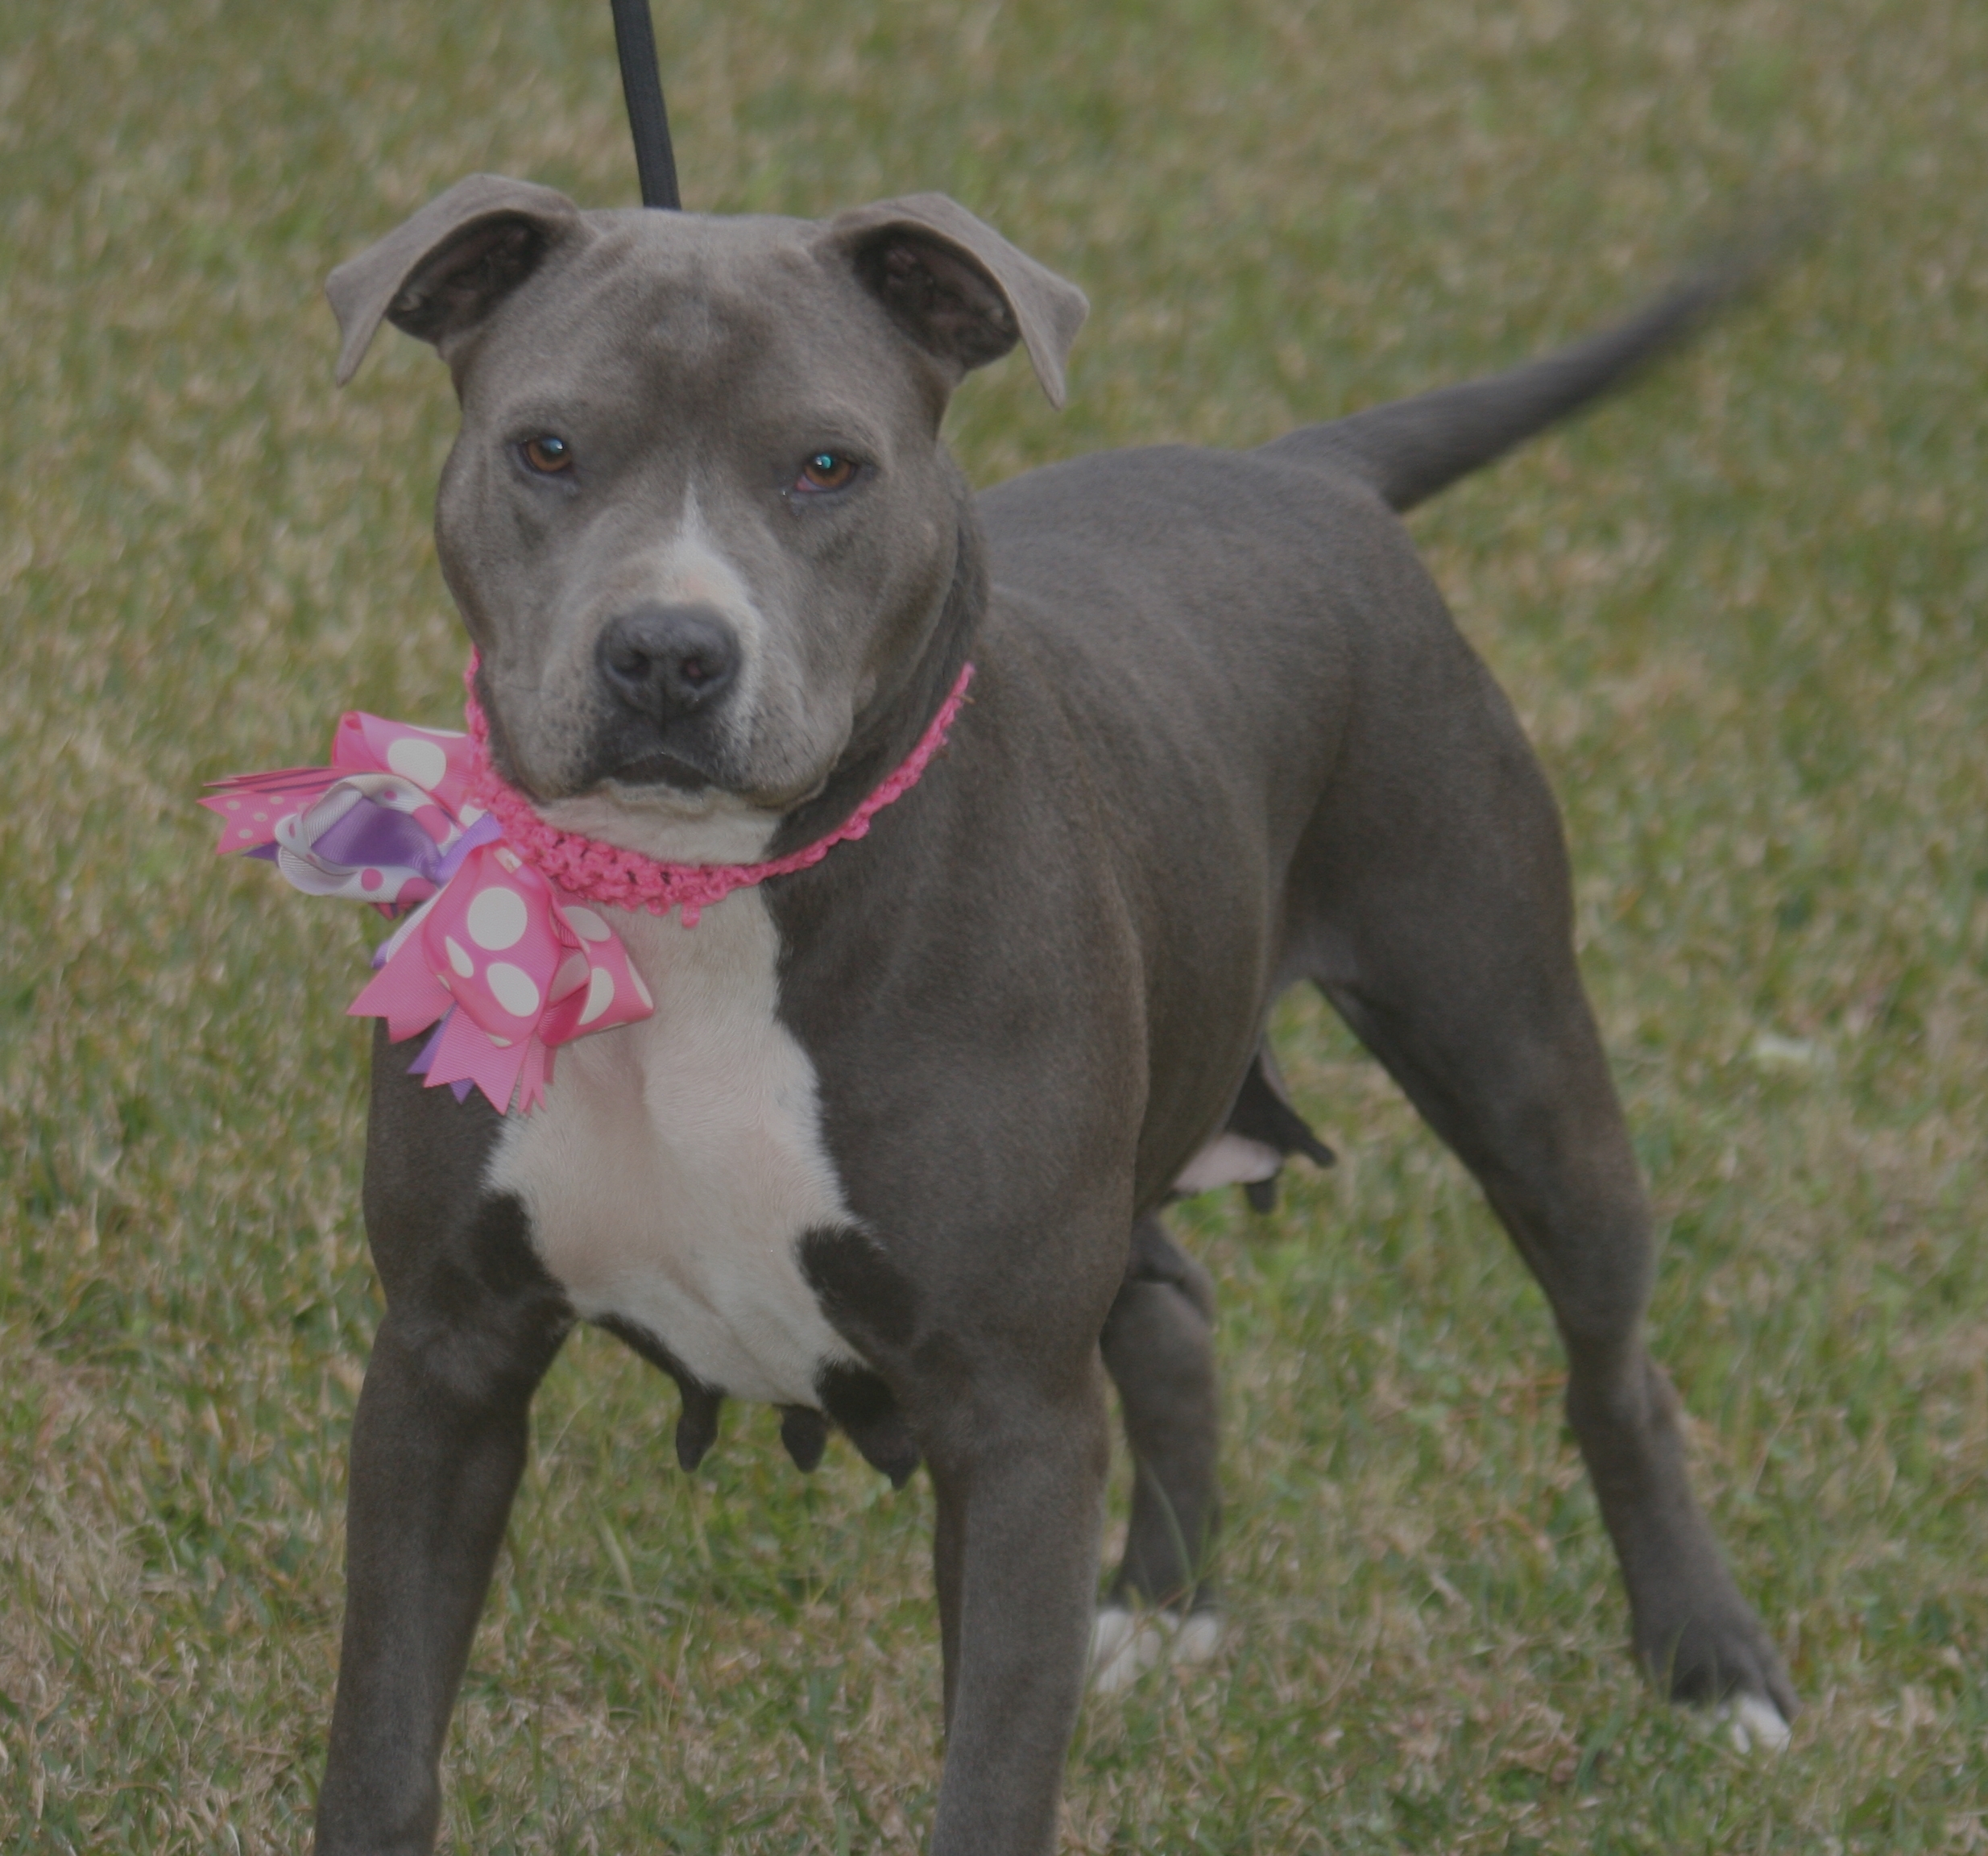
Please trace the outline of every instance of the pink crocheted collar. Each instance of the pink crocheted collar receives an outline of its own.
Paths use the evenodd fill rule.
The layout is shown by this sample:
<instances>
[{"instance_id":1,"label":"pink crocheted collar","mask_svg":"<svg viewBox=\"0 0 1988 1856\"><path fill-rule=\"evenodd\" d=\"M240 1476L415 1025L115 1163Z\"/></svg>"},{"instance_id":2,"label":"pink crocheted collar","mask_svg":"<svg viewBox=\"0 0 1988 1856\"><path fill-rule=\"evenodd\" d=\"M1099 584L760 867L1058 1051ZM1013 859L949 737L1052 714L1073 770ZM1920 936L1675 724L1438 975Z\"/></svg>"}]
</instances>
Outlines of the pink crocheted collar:
<instances>
[{"instance_id":1,"label":"pink crocheted collar","mask_svg":"<svg viewBox=\"0 0 1988 1856\"><path fill-rule=\"evenodd\" d=\"M975 672L968 662L910 754L833 832L783 857L754 864L702 864L666 862L552 826L540 816L527 795L504 781L491 764L488 752L488 723L474 690L479 657L473 651L465 676L466 722L475 752L470 789L474 799L500 822L505 843L562 891L614 907L644 909L659 916L680 907L684 926L694 927L702 911L733 892L818 864L837 843L865 835L875 815L913 786L946 738Z\"/></svg>"}]
</instances>

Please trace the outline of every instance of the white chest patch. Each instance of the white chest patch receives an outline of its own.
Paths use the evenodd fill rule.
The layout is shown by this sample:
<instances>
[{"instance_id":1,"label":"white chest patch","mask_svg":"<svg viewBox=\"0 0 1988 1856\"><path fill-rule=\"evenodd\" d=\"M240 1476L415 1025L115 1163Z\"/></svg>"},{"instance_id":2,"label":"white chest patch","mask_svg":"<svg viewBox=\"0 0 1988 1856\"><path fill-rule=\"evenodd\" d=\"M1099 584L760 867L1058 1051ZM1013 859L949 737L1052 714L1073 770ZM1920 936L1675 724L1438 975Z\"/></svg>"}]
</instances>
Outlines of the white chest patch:
<instances>
[{"instance_id":1,"label":"white chest patch","mask_svg":"<svg viewBox=\"0 0 1988 1856\"><path fill-rule=\"evenodd\" d=\"M810 1060L776 1017L777 933L758 892L743 889L706 910L694 930L644 913L606 910L655 1000L652 1017L561 1046L545 1102L531 1116L509 1120L490 1163L487 1183L524 1201L540 1259L584 1319L614 1315L647 1329L703 1383L734 1398L814 1406L815 1374L824 1363L855 1357L826 1320L796 1262L795 1242L809 1228L850 1220L821 1137L817 1080Z\"/></svg>"}]
</instances>

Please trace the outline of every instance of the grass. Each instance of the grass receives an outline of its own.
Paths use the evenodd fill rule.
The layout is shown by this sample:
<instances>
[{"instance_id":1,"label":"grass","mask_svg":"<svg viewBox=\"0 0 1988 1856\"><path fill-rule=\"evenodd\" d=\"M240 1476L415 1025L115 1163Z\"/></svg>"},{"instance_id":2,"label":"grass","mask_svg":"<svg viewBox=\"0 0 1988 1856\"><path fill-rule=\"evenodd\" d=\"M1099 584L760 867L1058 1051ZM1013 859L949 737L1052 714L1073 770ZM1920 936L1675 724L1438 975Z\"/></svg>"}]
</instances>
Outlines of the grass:
<instances>
[{"instance_id":1,"label":"grass","mask_svg":"<svg viewBox=\"0 0 1988 1856\"><path fill-rule=\"evenodd\" d=\"M1638 7L1427 0L814 8L673 0L658 22L687 195L697 207L818 213L885 192L949 188L1092 296L1062 419L1011 363L964 392L954 432L976 481L1085 448L1182 437L1228 445L1501 362L1576 334L1625 303L1755 186L1820 180L1839 201L1827 242L1637 396L1453 494L1416 521L1461 619L1526 714L1568 814L1584 961L1668 1237L1653 1323L1690 1407L1698 1481L1810 1705L1784 1759L1747 1762L1634 1679L1613 1568L1557 1411L1557 1364L1542 1304L1460 1172L1324 1014L1294 1006L1282 1036L1300 1097L1345 1158L1261 1222L1218 1200L1180 1221L1223 1285L1231 1645L1218 1663L1088 1706L1068 1771L1067 1844L1083 1850L1974 1850L1988 1843L1988 1270L1979 1237L1988 994L1988 519L1983 513L1988 12L1965 0L1657 0ZM0 507L0 1846L14 1852L298 1849L321 1762L338 1628L344 1440L378 1305L356 1211L363 1039L342 1012L361 973L361 922L209 859L201 779L315 755L342 706L447 721L461 654L426 527L451 408L431 355L394 341L336 398L322 274L466 170L494 168L611 204L634 195L604 6L578 1L14 2L0 19L0 374L9 414ZM785 1466L770 1414L736 1409L706 1471L674 1470L667 1387L603 1336L581 1336L557 1366L449 1754L446 1842L483 1850L904 1849L930 1828L939 1750L925 1487L894 1494L839 1445L810 1483Z\"/></svg>"}]
</instances>

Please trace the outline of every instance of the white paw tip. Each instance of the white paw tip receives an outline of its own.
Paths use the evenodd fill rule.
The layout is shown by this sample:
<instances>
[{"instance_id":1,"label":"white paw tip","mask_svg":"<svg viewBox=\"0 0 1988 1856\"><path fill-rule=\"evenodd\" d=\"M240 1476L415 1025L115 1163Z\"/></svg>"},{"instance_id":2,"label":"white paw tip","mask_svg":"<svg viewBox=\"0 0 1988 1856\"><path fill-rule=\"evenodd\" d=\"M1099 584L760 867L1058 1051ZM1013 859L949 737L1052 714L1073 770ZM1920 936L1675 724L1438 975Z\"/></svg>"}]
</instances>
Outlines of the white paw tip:
<instances>
[{"instance_id":1,"label":"white paw tip","mask_svg":"<svg viewBox=\"0 0 1988 1856\"><path fill-rule=\"evenodd\" d=\"M1166 1659L1199 1663L1212 1659L1222 1638L1221 1619L1216 1612L1198 1612L1184 1621L1166 1611L1138 1616L1123 1608L1114 1606L1100 1610L1094 1619L1091 1648L1091 1687L1095 1692L1116 1693L1129 1687L1142 1674Z\"/></svg>"},{"instance_id":2,"label":"white paw tip","mask_svg":"<svg viewBox=\"0 0 1988 1856\"><path fill-rule=\"evenodd\" d=\"M1212 1659L1220 1648L1223 1634L1221 1618L1217 1613L1203 1610L1190 1616L1180 1626L1174 1646L1174 1660L1196 1664Z\"/></svg>"},{"instance_id":3,"label":"white paw tip","mask_svg":"<svg viewBox=\"0 0 1988 1856\"><path fill-rule=\"evenodd\" d=\"M1159 1661L1165 1648L1164 1638L1154 1622L1116 1606L1100 1610L1094 1620L1091 1642L1091 1686L1097 1692L1114 1693L1129 1687L1143 1672Z\"/></svg>"},{"instance_id":4,"label":"white paw tip","mask_svg":"<svg viewBox=\"0 0 1988 1856\"><path fill-rule=\"evenodd\" d=\"M1751 1752L1756 1746L1767 1751L1779 1751L1788 1746L1792 1730L1775 1705L1762 1697L1742 1694L1725 1709L1731 1743L1742 1754Z\"/></svg>"},{"instance_id":5,"label":"white paw tip","mask_svg":"<svg viewBox=\"0 0 1988 1856\"><path fill-rule=\"evenodd\" d=\"M1119 1655L1133 1636L1137 1625L1130 1610L1117 1607L1101 1608L1094 1617L1090 1655L1093 1667L1106 1664Z\"/></svg>"}]
</instances>

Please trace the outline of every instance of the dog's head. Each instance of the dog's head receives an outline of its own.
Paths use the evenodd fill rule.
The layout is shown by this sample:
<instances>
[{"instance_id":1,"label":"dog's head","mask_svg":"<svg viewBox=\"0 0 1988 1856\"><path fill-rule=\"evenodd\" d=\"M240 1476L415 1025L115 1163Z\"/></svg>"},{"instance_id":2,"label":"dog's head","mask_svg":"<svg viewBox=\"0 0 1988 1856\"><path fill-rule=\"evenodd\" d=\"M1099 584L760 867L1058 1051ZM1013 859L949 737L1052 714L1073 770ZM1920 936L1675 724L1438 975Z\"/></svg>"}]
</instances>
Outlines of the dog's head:
<instances>
[{"instance_id":1,"label":"dog's head","mask_svg":"<svg viewBox=\"0 0 1988 1856\"><path fill-rule=\"evenodd\" d=\"M824 222L633 210L584 212L549 188L481 175L461 182L329 279L343 338L339 381L354 373L381 320L435 345L451 368L463 416L437 495L437 532L442 569L484 663L481 688L500 766L556 822L659 856L717 861L759 856L781 817L820 790L868 719L889 704L934 632L956 570L964 488L938 437L946 403L963 374L1024 345L1047 396L1061 404L1066 354L1087 310L1083 296L946 197L926 194L864 206Z\"/></svg>"}]
</instances>

